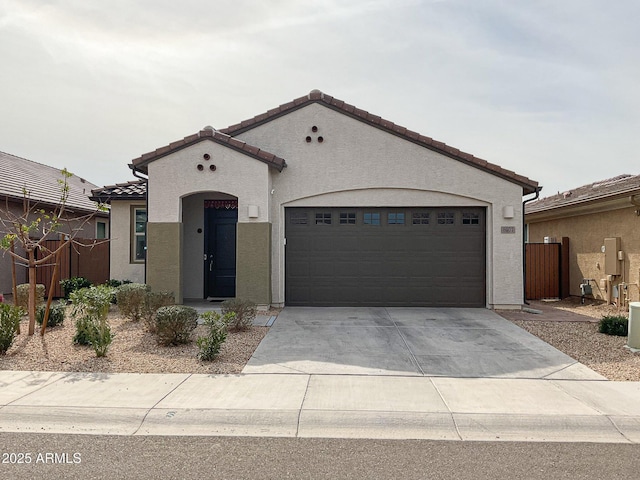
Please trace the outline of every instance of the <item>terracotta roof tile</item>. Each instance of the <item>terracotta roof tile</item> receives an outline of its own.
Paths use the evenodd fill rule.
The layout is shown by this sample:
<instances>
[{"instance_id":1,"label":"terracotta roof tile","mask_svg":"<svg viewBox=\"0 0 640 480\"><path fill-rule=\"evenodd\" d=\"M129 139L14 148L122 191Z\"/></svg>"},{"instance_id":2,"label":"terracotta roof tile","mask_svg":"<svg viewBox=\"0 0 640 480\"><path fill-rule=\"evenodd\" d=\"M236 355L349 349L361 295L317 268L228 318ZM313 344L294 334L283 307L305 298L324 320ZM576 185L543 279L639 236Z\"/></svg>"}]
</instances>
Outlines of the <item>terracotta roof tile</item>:
<instances>
[{"instance_id":1,"label":"terracotta roof tile","mask_svg":"<svg viewBox=\"0 0 640 480\"><path fill-rule=\"evenodd\" d=\"M300 108L312 103L320 103L363 121L369 124L393 134L406 138L428 148L433 149L478 168L489 171L522 186L525 194L534 193L539 187L537 182L502 168L487 161L461 151L442 142L436 141L429 137L424 136L372 114L317 90L313 90L309 94L270 110L253 118L251 123L243 122L233 125L221 130L221 132L234 136L268 121L289 111Z\"/></svg>"},{"instance_id":2,"label":"terracotta roof tile","mask_svg":"<svg viewBox=\"0 0 640 480\"><path fill-rule=\"evenodd\" d=\"M208 127L195 134L185 137L166 146L158 148L153 152L146 153L137 158L132 160L131 166L145 173L148 163L186 147L202 141L213 141L219 144L224 145L246 154L266 163L280 171L286 166L286 161L282 158L241 141L219 131L216 131L210 127ZM254 123L252 119L241 123L249 124Z\"/></svg>"}]
</instances>

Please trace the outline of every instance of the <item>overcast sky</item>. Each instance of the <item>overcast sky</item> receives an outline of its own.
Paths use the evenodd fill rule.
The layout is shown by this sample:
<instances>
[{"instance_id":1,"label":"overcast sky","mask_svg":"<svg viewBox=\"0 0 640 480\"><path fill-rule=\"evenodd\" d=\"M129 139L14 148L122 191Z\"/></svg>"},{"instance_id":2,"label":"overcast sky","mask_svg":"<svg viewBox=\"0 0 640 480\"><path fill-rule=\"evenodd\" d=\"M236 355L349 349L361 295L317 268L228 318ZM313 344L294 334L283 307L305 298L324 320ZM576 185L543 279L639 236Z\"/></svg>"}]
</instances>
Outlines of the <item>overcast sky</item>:
<instances>
[{"instance_id":1,"label":"overcast sky","mask_svg":"<svg viewBox=\"0 0 640 480\"><path fill-rule=\"evenodd\" d=\"M127 165L134 157L196 132L207 124L221 129L318 89L358 107L535 180L544 186L542 197L623 173L640 174L640 2L636 0L315 0L102 0L0 0L0 151L69 170L100 186L133 179Z\"/></svg>"}]
</instances>

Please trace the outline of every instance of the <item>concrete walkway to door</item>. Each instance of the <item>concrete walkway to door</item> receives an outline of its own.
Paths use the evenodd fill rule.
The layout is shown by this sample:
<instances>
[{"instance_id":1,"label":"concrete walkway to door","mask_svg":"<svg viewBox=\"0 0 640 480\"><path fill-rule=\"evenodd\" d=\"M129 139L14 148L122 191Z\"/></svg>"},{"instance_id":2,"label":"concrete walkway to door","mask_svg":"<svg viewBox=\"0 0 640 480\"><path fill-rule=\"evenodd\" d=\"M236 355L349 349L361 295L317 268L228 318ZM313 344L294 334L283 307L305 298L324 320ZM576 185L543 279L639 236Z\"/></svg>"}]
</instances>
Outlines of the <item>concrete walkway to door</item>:
<instances>
[{"instance_id":1,"label":"concrete walkway to door","mask_svg":"<svg viewBox=\"0 0 640 480\"><path fill-rule=\"evenodd\" d=\"M571 380L603 380L603 377L558 350L487 309L447 308L333 308L287 307L283 311L244 369L242 373L321 374L394 376L431 376L461 378L513 378Z\"/></svg>"}]
</instances>

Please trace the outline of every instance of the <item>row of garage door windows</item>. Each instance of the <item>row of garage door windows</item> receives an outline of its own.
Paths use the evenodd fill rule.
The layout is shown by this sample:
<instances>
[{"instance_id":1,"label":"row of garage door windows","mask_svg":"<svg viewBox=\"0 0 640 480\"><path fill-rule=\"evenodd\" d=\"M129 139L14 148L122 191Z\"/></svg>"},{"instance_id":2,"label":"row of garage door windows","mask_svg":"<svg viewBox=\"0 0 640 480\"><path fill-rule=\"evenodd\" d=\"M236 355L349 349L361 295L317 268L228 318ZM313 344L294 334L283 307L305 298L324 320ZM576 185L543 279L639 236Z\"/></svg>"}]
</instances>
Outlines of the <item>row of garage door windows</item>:
<instances>
[{"instance_id":1,"label":"row of garage door windows","mask_svg":"<svg viewBox=\"0 0 640 480\"><path fill-rule=\"evenodd\" d=\"M410 222L414 225L428 225L434 220L438 225L454 225L456 222L456 217L454 212L438 212L433 220L430 212L415 212L411 214ZM368 212L364 211L361 222L365 225L381 225L382 215L380 212ZM405 225L405 213L401 212L388 212L386 215L387 225ZM314 225L331 225L333 220L333 216L331 212L315 212ZM356 225L356 212L340 212L337 219L339 225ZM309 225L309 220L307 212L293 212L290 217L290 224L295 225ZM464 213L463 211L461 218L462 225L479 225L480 217L478 213Z\"/></svg>"}]
</instances>

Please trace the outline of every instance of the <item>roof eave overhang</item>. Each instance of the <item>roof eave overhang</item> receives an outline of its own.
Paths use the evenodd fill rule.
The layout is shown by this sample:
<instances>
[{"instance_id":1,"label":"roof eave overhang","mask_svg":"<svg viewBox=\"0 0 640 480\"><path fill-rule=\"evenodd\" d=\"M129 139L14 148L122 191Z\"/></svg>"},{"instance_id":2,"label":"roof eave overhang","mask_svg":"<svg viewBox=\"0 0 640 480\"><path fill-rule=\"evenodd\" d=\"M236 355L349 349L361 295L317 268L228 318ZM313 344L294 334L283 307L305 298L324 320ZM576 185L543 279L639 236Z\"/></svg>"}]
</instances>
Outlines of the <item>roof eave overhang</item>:
<instances>
[{"instance_id":1,"label":"roof eave overhang","mask_svg":"<svg viewBox=\"0 0 640 480\"><path fill-rule=\"evenodd\" d=\"M239 147L231 143L227 143L212 136L202 136L199 134L195 134L193 140L179 141L158 152L158 151L143 155L133 160L129 167L133 170L148 175L148 165L154 161L167 156L194 145L203 141L211 141L218 144L248 156L264 163L280 172L287 166L284 160L280 163L269 160L260 155L261 150L256 148L256 153L250 152Z\"/></svg>"}]
</instances>

